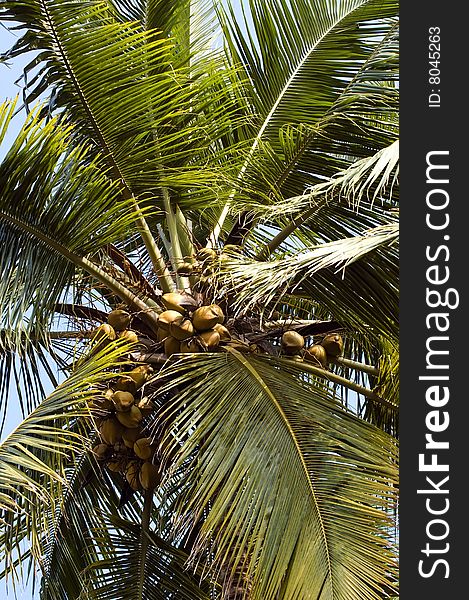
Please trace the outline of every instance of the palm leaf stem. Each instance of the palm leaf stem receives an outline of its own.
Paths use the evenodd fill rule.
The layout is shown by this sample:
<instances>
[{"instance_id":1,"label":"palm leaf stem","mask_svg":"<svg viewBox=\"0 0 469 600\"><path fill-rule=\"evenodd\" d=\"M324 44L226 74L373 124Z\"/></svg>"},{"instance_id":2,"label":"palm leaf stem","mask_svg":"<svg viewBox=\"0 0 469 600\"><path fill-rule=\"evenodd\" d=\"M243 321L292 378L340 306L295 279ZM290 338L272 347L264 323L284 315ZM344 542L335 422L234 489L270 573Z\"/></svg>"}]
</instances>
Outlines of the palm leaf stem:
<instances>
[{"instance_id":1,"label":"palm leaf stem","mask_svg":"<svg viewBox=\"0 0 469 600\"><path fill-rule=\"evenodd\" d=\"M330 360L331 363L350 368L375 376L379 376L379 370L377 367L342 357L337 357Z\"/></svg>"},{"instance_id":2,"label":"palm leaf stem","mask_svg":"<svg viewBox=\"0 0 469 600\"><path fill-rule=\"evenodd\" d=\"M103 284L120 298L134 310L138 311L141 317L152 329L156 331L157 325L157 317L151 309L139 298L102 269L85 257L81 257L53 239L23 221L0 210L0 216L13 225L35 237L47 246L66 258L76 266L83 269Z\"/></svg>"},{"instance_id":3,"label":"palm leaf stem","mask_svg":"<svg viewBox=\"0 0 469 600\"><path fill-rule=\"evenodd\" d=\"M259 252L255 258L256 260L261 261L267 260L272 253L300 226L308 220L318 210L319 206L317 205L310 209L295 219L294 219L286 226Z\"/></svg>"},{"instance_id":4,"label":"palm leaf stem","mask_svg":"<svg viewBox=\"0 0 469 600\"><path fill-rule=\"evenodd\" d=\"M362 395L375 402L383 405L391 409L396 409L396 405L381 397L371 390L361 385L351 381L343 377L324 369L307 364L301 362L301 369L334 383L341 385L357 393Z\"/></svg>"},{"instance_id":5,"label":"palm leaf stem","mask_svg":"<svg viewBox=\"0 0 469 600\"><path fill-rule=\"evenodd\" d=\"M141 552L139 569L140 569L138 584L137 598L144 598L144 586L146 577L145 576L146 556L148 551L150 539L149 536L149 530L153 500L153 490L145 490L144 497L144 504L141 521Z\"/></svg>"}]
</instances>

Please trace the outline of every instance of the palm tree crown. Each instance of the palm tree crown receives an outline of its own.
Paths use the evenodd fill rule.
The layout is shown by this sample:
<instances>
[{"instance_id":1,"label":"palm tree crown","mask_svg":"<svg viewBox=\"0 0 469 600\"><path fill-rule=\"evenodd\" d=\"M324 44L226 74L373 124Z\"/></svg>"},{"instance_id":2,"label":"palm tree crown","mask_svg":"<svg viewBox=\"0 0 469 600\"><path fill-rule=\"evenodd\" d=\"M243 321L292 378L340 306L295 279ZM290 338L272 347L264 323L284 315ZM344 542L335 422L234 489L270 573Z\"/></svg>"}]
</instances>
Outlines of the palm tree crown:
<instances>
[{"instance_id":1,"label":"palm tree crown","mask_svg":"<svg viewBox=\"0 0 469 600\"><path fill-rule=\"evenodd\" d=\"M14 582L32 568L40 571L40 599L159 600L341 600L391 598L397 595L395 535L398 411L398 3L390 0L252 0L235 3L210 0L0 0L0 16L21 34L3 60L32 52L23 80L26 121L0 164L0 409L5 413L11 388L16 386L24 420L0 443L0 495L3 576ZM0 105L0 141L3 140L20 101Z\"/></svg>"}]
</instances>

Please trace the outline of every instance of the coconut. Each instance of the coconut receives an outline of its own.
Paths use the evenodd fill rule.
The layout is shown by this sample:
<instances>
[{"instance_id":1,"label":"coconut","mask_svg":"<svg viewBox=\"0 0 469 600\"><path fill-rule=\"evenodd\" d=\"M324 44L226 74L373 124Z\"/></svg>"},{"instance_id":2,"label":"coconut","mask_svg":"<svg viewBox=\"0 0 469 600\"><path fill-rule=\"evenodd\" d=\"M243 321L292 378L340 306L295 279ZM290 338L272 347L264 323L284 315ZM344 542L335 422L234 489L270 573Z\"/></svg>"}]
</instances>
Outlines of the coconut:
<instances>
[{"instance_id":1,"label":"coconut","mask_svg":"<svg viewBox=\"0 0 469 600\"><path fill-rule=\"evenodd\" d=\"M111 451L111 447L109 445L101 443L93 447L92 452L98 461L100 461L104 460L109 456Z\"/></svg>"},{"instance_id":2,"label":"coconut","mask_svg":"<svg viewBox=\"0 0 469 600\"><path fill-rule=\"evenodd\" d=\"M187 262L183 262L176 270L177 274L182 275L191 275L193 272L194 268L193 264Z\"/></svg>"},{"instance_id":3,"label":"coconut","mask_svg":"<svg viewBox=\"0 0 469 600\"><path fill-rule=\"evenodd\" d=\"M168 333L169 333L170 324L174 322L180 324L184 319L183 315L179 312L174 310L167 310L160 313L158 320L158 328L163 330Z\"/></svg>"},{"instance_id":4,"label":"coconut","mask_svg":"<svg viewBox=\"0 0 469 600\"><path fill-rule=\"evenodd\" d=\"M203 306L195 310L192 317L193 325L197 331L205 331L213 328L217 324L221 324L224 319L224 314L221 308L215 304L207 306Z\"/></svg>"},{"instance_id":5,"label":"coconut","mask_svg":"<svg viewBox=\"0 0 469 600\"><path fill-rule=\"evenodd\" d=\"M286 354L293 355L298 354L304 346L304 338L298 333L294 331L286 331L282 337L282 347Z\"/></svg>"},{"instance_id":6,"label":"coconut","mask_svg":"<svg viewBox=\"0 0 469 600\"><path fill-rule=\"evenodd\" d=\"M138 426L142 419L142 414L138 407L132 404L129 410L125 412L116 412L116 416L118 420L124 427L129 428L134 428Z\"/></svg>"},{"instance_id":7,"label":"coconut","mask_svg":"<svg viewBox=\"0 0 469 600\"><path fill-rule=\"evenodd\" d=\"M179 323L175 321L170 324L169 328L169 332L171 336L180 341L184 340L194 335L194 328L192 323L190 319L186 319Z\"/></svg>"},{"instance_id":8,"label":"coconut","mask_svg":"<svg viewBox=\"0 0 469 600\"><path fill-rule=\"evenodd\" d=\"M129 343L137 343L139 342L139 338L136 332L135 332L131 330L125 330L121 332L120 332L118 337L124 340Z\"/></svg>"},{"instance_id":9,"label":"coconut","mask_svg":"<svg viewBox=\"0 0 469 600\"><path fill-rule=\"evenodd\" d=\"M135 453L140 459L145 460L150 459L153 453L153 449L151 446L151 441L149 437L143 437L135 441L133 449Z\"/></svg>"},{"instance_id":10,"label":"coconut","mask_svg":"<svg viewBox=\"0 0 469 600\"><path fill-rule=\"evenodd\" d=\"M185 353L197 353L201 350L199 345L196 340L196 338L193 338L182 341L180 345L180 352Z\"/></svg>"},{"instance_id":11,"label":"coconut","mask_svg":"<svg viewBox=\"0 0 469 600\"><path fill-rule=\"evenodd\" d=\"M146 397L141 398L136 405L139 409L141 412L143 417L147 416L147 415L152 413L155 409L155 407L148 397L144 396Z\"/></svg>"},{"instance_id":12,"label":"coconut","mask_svg":"<svg viewBox=\"0 0 469 600\"><path fill-rule=\"evenodd\" d=\"M321 344L325 349L328 356L336 357L343 353L343 345L344 345L342 337L338 334L329 334L325 336L321 342Z\"/></svg>"},{"instance_id":13,"label":"coconut","mask_svg":"<svg viewBox=\"0 0 469 600\"><path fill-rule=\"evenodd\" d=\"M106 465L109 470L113 472L117 472L120 473L124 471L126 467L126 462L120 458L118 458L120 459L108 461Z\"/></svg>"},{"instance_id":14,"label":"coconut","mask_svg":"<svg viewBox=\"0 0 469 600\"><path fill-rule=\"evenodd\" d=\"M180 342L174 338L170 336L169 336L165 339L164 346L164 353L165 353L167 357L171 356L172 354L180 352Z\"/></svg>"},{"instance_id":15,"label":"coconut","mask_svg":"<svg viewBox=\"0 0 469 600\"><path fill-rule=\"evenodd\" d=\"M105 420L100 424L99 433L105 444L112 445L116 443L121 440L122 434L124 429L122 424L114 417Z\"/></svg>"},{"instance_id":16,"label":"coconut","mask_svg":"<svg viewBox=\"0 0 469 600\"><path fill-rule=\"evenodd\" d=\"M139 463L135 461L130 461L126 467L125 471L125 475L126 479L130 486L134 491L138 491L141 487L140 481L139 477L140 469Z\"/></svg>"},{"instance_id":17,"label":"coconut","mask_svg":"<svg viewBox=\"0 0 469 600\"><path fill-rule=\"evenodd\" d=\"M213 249L209 248L201 248L197 253L196 257L198 261L202 262L215 260L217 256L217 252Z\"/></svg>"},{"instance_id":18,"label":"coconut","mask_svg":"<svg viewBox=\"0 0 469 600\"><path fill-rule=\"evenodd\" d=\"M219 323L216 323L213 327L214 330L219 333L220 337L220 341L230 341L231 339L231 335L228 329L223 325Z\"/></svg>"},{"instance_id":19,"label":"coconut","mask_svg":"<svg viewBox=\"0 0 469 600\"><path fill-rule=\"evenodd\" d=\"M110 398L109 398L104 395L95 397L88 401L88 405L91 410L93 414L98 415L104 414L114 408L114 406Z\"/></svg>"},{"instance_id":20,"label":"coconut","mask_svg":"<svg viewBox=\"0 0 469 600\"><path fill-rule=\"evenodd\" d=\"M125 412L129 411L134 404L134 396L130 392L124 391L116 391L113 396L113 401L117 412Z\"/></svg>"},{"instance_id":21,"label":"coconut","mask_svg":"<svg viewBox=\"0 0 469 600\"><path fill-rule=\"evenodd\" d=\"M322 345L318 344L314 344L304 352L304 360L311 363L324 368L327 366L327 353L325 349Z\"/></svg>"},{"instance_id":22,"label":"coconut","mask_svg":"<svg viewBox=\"0 0 469 600\"><path fill-rule=\"evenodd\" d=\"M179 312L179 313L184 314L185 310L181 304L184 304L185 298L182 294L175 292L171 293L167 293L162 295L161 299L166 309Z\"/></svg>"},{"instance_id":23,"label":"coconut","mask_svg":"<svg viewBox=\"0 0 469 600\"><path fill-rule=\"evenodd\" d=\"M135 395L137 388L136 381L135 383L134 379L127 375L124 375L118 379L115 386L116 391L121 391L128 392Z\"/></svg>"},{"instance_id":24,"label":"coconut","mask_svg":"<svg viewBox=\"0 0 469 600\"><path fill-rule=\"evenodd\" d=\"M212 329L212 330L201 332L198 337L201 341L202 345L208 350L212 350L218 346L220 342L220 334L216 331Z\"/></svg>"},{"instance_id":25,"label":"coconut","mask_svg":"<svg viewBox=\"0 0 469 600\"><path fill-rule=\"evenodd\" d=\"M123 430L122 437L123 442L127 448L133 448L135 441L144 435L140 427L138 426L133 428L127 428L127 427Z\"/></svg>"},{"instance_id":26,"label":"coconut","mask_svg":"<svg viewBox=\"0 0 469 600\"><path fill-rule=\"evenodd\" d=\"M92 340L95 345L93 350L98 351L102 349L110 342L116 340L116 333L112 326L107 323L103 323L92 332L91 335Z\"/></svg>"},{"instance_id":27,"label":"coconut","mask_svg":"<svg viewBox=\"0 0 469 600\"><path fill-rule=\"evenodd\" d=\"M168 331L165 330L159 327L157 329L156 338L158 342L163 342L168 335Z\"/></svg>"},{"instance_id":28,"label":"coconut","mask_svg":"<svg viewBox=\"0 0 469 600\"><path fill-rule=\"evenodd\" d=\"M139 475L140 482L142 486L145 490L152 490L156 488L159 482L159 470L157 466L150 462L144 462L141 467Z\"/></svg>"},{"instance_id":29,"label":"coconut","mask_svg":"<svg viewBox=\"0 0 469 600\"><path fill-rule=\"evenodd\" d=\"M143 364L137 366L128 373L127 372L127 376L133 380L137 388L138 389L143 386L150 377L154 372L154 368L147 364Z\"/></svg>"},{"instance_id":30,"label":"coconut","mask_svg":"<svg viewBox=\"0 0 469 600\"><path fill-rule=\"evenodd\" d=\"M131 316L127 311L118 309L111 311L108 315L107 319L109 324L117 331L121 331L126 329L130 326Z\"/></svg>"}]
</instances>

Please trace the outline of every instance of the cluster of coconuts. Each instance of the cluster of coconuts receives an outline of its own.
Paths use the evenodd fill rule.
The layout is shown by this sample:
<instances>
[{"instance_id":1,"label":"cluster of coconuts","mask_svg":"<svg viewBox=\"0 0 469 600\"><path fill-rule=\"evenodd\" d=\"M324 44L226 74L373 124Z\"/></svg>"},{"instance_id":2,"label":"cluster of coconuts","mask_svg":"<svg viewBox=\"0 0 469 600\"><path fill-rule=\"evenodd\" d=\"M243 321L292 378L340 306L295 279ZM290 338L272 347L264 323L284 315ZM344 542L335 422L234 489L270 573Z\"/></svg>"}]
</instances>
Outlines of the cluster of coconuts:
<instances>
[{"instance_id":1,"label":"cluster of coconuts","mask_svg":"<svg viewBox=\"0 0 469 600\"><path fill-rule=\"evenodd\" d=\"M153 412L155 407L147 397L143 395L142 389L153 373L153 368L146 364L137 364L131 371L118 374L109 387L99 392L91 401L89 406L100 441L93 449L93 454L98 461L112 471L121 473L134 491L155 489L158 482L159 469L153 462L155 449L142 424L144 418ZM122 310L115 310L108 314L108 323L101 324L95 331L93 338L98 346L121 337L132 341L138 341L138 335L129 329L131 318L130 314Z\"/></svg>"},{"instance_id":2,"label":"cluster of coconuts","mask_svg":"<svg viewBox=\"0 0 469 600\"><path fill-rule=\"evenodd\" d=\"M284 333L281 340L283 353L288 356L298 360L304 360L326 369L326 367L331 358L335 358L342 354L344 345L342 337L336 333L327 334L320 343L311 346L305 350L305 340L303 336L297 332L291 330Z\"/></svg>"},{"instance_id":3,"label":"cluster of coconuts","mask_svg":"<svg viewBox=\"0 0 469 600\"><path fill-rule=\"evenodd\" d=\"M205 305L197 308L189 296L174 292L162 295L162 301L166 309L158 317L158 323L157 340L163 344L164 354L168 357L176 353L193 353L205 351L215 352L220 343L232 339L229 331L223 324L225 316L221 307L216 304Z\"/></svg>"}]
</instances>

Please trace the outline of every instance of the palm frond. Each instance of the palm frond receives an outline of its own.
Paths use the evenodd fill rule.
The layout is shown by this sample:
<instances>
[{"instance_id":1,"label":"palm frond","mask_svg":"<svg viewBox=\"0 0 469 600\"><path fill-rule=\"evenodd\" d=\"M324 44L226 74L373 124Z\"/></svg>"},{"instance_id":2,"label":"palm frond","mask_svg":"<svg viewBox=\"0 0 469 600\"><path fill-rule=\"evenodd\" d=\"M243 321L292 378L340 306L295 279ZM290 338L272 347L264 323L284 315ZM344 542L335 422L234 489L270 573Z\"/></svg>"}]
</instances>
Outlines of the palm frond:
<instances>
[{"instance_id":1,"label":"palm frond","mask_svg":"<svg viewBox=\"0 0 469 600\"><path fill-rule=\"evenodd\" d=\"M40 562L42 558L42 541L54 523L49 519L54 516L67 486L66 467L89 446L90 414L87 402L96 396L100 385L108 378L113 376L113 368L122 367L122 356L129 351L129 345L120 343L112 345L93 355L92 359L82 362L73 374L62 383L21 422L0 444L0 506L2 513L1 559L9 570L19 568L17 553L27 541L33 558Z\"/></svg>"},{"instance_id":2,"label":"palm frond","mask_svg":"<svg viewBox=\"0 0 469 600\"><path fill-rule=\"evenodd\" d=\"M276 360L232 353L182 359L163 371L177 392L175 400L163 415L165 424L178 441L172 448L177 454L176 467L183 468L188 488L176 501L177 528L200 522L200 528L192 558L195 565L201 557L211 557L225 579L226 597L233 586L242 592L239 597L255 600L280 596L286 600L305 596L341 599L377 599L392 588L393 559L390 544L386 541L387 513L392 509L394 492L388 481L395 479L395 450L393 440L377 429L345 411L324 387L316 384L314 377L306 378L294 364L280 368Z\"/></svg>"}]
</instances>

